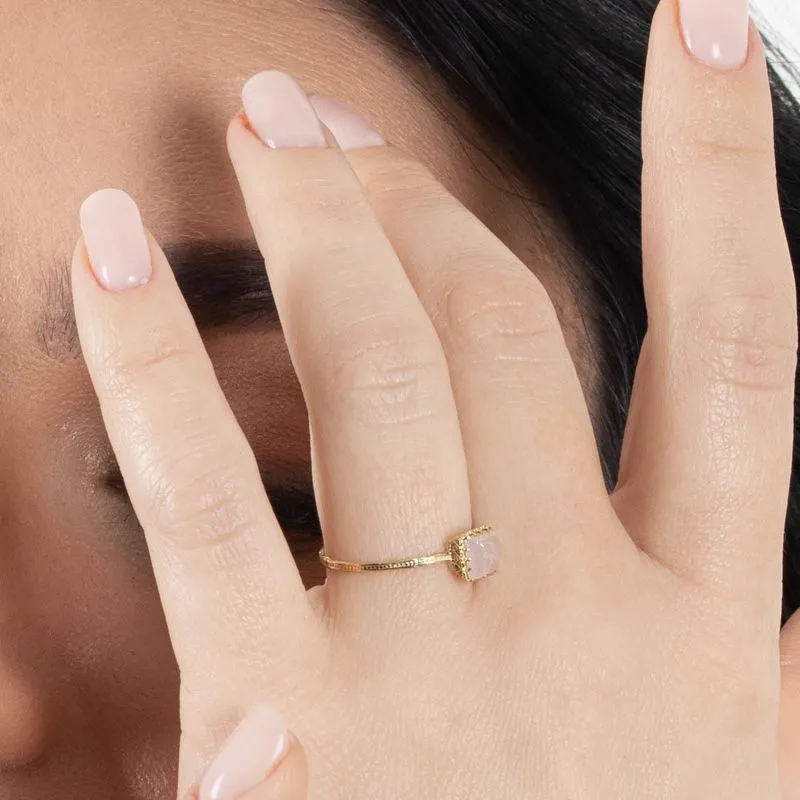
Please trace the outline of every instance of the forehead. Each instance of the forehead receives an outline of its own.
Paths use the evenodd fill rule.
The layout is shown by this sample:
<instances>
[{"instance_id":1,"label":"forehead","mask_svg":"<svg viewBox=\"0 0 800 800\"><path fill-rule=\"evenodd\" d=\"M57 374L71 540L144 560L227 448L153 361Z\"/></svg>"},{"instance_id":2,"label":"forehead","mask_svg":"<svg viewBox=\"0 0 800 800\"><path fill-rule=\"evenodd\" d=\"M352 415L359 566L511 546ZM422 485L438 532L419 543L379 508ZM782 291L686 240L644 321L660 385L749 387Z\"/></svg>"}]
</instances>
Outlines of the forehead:
<instances>
[{"instance_id":1,"label":"forehead","mask_svg":"<svg viewBox=\"0 0 800 800\"><path fill-rule=\"evenodd\" d=\"M7 313L0 314L0 344L19 337L54 281L52 273L66 264L78 235L77 210L83 197L103 185L127 188L141 203L149 226L161 236L173 234L176 227L236 226L235 218L222 220L232 204L221 199L235 197L221 142L227 117L236 109L235 76L245 65L223 64L212 70L216 52L211 35L189 17L181 24L152 3L87 2L63 3L34 1L29 3L0 0L0 16L4 21L0 51L0 243L0 302ZM213 206L217 216L206 213Z\"/></svg>"},{"instance_id":2,"label":"forehead","mask_svg":"<svg viewBox=\"0 0 800 800\"><path fill-rule=\"evenodd\" d=\"M359 4L349 0L0 0L0 351L0 374L8 367L9 343L29 342L44 301L60 283L52 278L69 260L79 233L77 214L81 201L98 187L122 187L137 199L148 227L162 243L248 239L250 231L225 146L225 127L240 108L240 87L249 76L268 67L292 72L309 91L340 97L358 107L393 142L429 164L448 188L521 254L530 251L528 207L505 188L482 144L472 149L468 123L433 85L421 86L417 76L353 11Z\"/></svg>"},{"instance_id":3,"label":"forehead","mask_svg":"<svg viewBox=\"0 0 800 800\"><path fill-rule=\"evenodd\" d=\"M66 3L53 0L0 0L0 200L0 308L14 308L14 318L43 297L42 281L69 258L78 235L77 212L83 197L106 185L124 188L138 200L149 229L164 243L198 238L243 239L250 233L225 147L225 131L230 118L239 110L241 85L254 72L275 67L293 72L310 90L352 97L363 62L378 45L355 33L353 21L321 4L287 0L240 2L197 0L78 0ZM336 75L331 75L326 47L338 53ZM11 314L0 314L0 344L11 320Z\"/></svg>"},{"instance_id":4,"label":"forehead","mask_svg":"<svg viewBox=\"0 0 800 800\"><path fill-rule=\"evenodd\" d=\"M310 14L304 23L283 4L271 2L270 25L259 11L228 3L223 7L201 3L102 0L70 2L0 0L3 29L0 51L0 175L0 242L5 271L22 257L28 270L40 258L72 248L77 232L76 213L80 201L93 190L108 185L124 187L138 199L150 226L159 237L169 236L175 227L201 229L209 236L242 223L238 205L230 207L236 192L224 147L225 124L237 110L240 84L250 73L283 59L288 26L296 27L289 39L301 34L297 26L314 24ZM252 36L256 23L262 23L263 35ZM251 25L247 37L243 36L245 20Z\"/></svg>"},{"instance_id":5,"label":"forehead","mask_svg":"<svg viewBox=\"0 0 800 800\"><path fill-rule=\"evenodd\" d=\"M13 313L0 313L0 358L5 341L21 330L20 316L41 305L54 270L70 258L78 233L77 211L81 202L91 191L108 186L123 188L136 198L148 226L162 243L212 239L241 240L251 235L224 144L227 124L240 107L240 89L246 79L262 69L275 68L293 73L309 91L341 97L367 113L381 130L429 164L460 198L482 197L483 183L464 166L464 149L455 130L442 122L439 101L420 88L404 64L349 9L357 5L345 0L137 0L0 0L0 307Z\"/></svg>"}]
</instances>

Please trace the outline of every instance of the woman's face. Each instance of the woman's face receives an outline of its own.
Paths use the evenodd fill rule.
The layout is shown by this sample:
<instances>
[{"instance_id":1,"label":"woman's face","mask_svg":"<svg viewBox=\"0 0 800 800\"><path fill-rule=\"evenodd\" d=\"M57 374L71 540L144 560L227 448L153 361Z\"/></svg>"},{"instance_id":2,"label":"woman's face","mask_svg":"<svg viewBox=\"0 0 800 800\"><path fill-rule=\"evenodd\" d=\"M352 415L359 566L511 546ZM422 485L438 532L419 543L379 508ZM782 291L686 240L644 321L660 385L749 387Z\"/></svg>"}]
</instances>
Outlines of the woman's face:
<instances>
[{"instance_id":1,"label":"woman's face","mask_svg":"<svg viewBox=\"0 0 800 800\"><path fill-rule=\"evenodd\" d=\"M556 262L518 192L507 192L498 173L455 134L469 126L447 122L434 86L422 93L406 67L346 9L298 0L72 0L1 0L0 121L0 800L172 798L178 736L178 679L144 542L121 485L72 328L66 266L78 234L77 210L83 197L104 185L124 188L138 199L147 224L194 286L192 305L233 319L238 309L235 282L214 283L203 276L237 271L251 237L224 146L226 122L238 111L240 86L252 73L272 67L291 72L309 91L348 99L392 141L416 154L541 276L566 320L574 317ZM205 328L204 334L224 388L256 452L263 475L309 583L322 580L315 556L320 543L306 517L312 506L305 411L279 329L265 304L263 319Z\"/></svg>"}]
</instances>

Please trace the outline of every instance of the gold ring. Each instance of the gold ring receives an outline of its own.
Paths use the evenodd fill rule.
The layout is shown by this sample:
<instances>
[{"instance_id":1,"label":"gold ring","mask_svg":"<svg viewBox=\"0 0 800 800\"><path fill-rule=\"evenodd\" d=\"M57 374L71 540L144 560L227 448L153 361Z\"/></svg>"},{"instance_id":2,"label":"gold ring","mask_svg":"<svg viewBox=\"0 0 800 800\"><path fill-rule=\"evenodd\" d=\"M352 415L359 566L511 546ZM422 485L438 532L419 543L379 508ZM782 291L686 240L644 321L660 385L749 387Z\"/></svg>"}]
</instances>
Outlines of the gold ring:
<instances>
[{"instance_id":1,"label":"gold ring","mask_svg":"<svg viewBox=\"0 0 800 800\"><path fill-rule=\"evenodd\" d=\"M449 540L443 552L402 560L369 563L335 560L326 555L324 549L320 550L319 557L326 569L334 571L351 572L365 572L409 569L441 563L449 563L460 578L471 583L493 575L498 570L500 553L499 539L490 526L482 526L470 530Z\"/></svg>"}]
</instances>

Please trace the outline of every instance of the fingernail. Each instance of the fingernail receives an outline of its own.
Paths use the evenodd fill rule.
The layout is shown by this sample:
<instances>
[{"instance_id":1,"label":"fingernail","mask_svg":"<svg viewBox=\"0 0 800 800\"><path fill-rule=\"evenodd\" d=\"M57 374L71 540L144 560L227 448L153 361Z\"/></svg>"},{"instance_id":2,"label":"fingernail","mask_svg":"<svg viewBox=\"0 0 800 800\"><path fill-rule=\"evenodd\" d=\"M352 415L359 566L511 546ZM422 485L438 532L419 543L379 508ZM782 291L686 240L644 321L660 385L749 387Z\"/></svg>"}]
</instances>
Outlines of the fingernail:
<instances>
[{"instance_id":1,"label":"fingernail","mask_svg":"<svg viewBox=\"0 0 800 800\"><path fill-rule=\"evenodd\" d=\"M148 282L152 274L150 251L139 211L133 199L123 191L115 189L105 189L94 193L83 202L80 211L80 220L91 268L98 282L109 291L120 291L139 286Z\"/></svg>"},{"instance_id":2,"label":"fingernail","mask_svg":"<svg viewBox=\"0 0 800 800\"><path fill-rule=\"evenodd\" d=\"M288 730L278 714L266 706L262 705L254 708L236 728L208 770L201 784L199 800L237 800L264 780L280 762L287 753L289 742Z\"/></svg>"},{"instance_id":3,"label":"fingernail","mask_svg":"<svg viewBox=\"0 0 800 800\"><path fill-rule=\"evenodd\" d=\"M697 60L713 68L723 71L729 71L741 68L747 61L749 45L750 15L749 0L681 0L680 6L681 22L687 47Z\"/></svg>"},{"instance_id":4,"label":"fingernail","mask_svg":"<svg viewBox=\"0 0 800 800\"><path fill-rule=\"evenodd\" d=\"M325 148L327 143L318 118L305 93L289 75L275 71L267 71L258 74L247 81L242 92L243 105L250 125L265 145L271 148Z\"/></svg>"},{"instance_id":5,"label":"fingernail","mask_svg":"<svg viewBox=\"0 0 800 800\"><path fill-rule=\"evenodd\" d=\"M347 151L379 146L385 146L386 143L382 136L359 115L343 102L332 98L320 96L312 96L310 100L319 118L331 132L341 149Z\"/></svg>"}]
</instances>

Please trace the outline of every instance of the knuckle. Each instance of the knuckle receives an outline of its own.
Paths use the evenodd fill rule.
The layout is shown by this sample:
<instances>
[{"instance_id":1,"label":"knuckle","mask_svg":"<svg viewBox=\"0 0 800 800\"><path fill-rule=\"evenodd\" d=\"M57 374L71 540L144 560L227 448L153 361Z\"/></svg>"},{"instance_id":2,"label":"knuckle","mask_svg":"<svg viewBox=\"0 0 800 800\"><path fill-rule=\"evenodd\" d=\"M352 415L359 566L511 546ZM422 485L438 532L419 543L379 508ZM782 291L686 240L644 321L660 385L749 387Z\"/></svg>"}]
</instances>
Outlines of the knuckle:
<instances>
[{"instance_id":1,"label":"knuckle","mask_svg":"<svg viewBox=\"0 0 800 800\"><path fill-rule=\"evenodd\" d=\"M683 126L679 127L673 140L672 156L677 163L688 162L705 164L710 162L729 164L734 161L737 165L748 162L758 162L769 164L774 163L774 148L769 132L766 128L742 125L740 113L734 113L710 124L705 116L700 120L694 119L689 114Z\"/></svg>"},{"instance_id":2,"label":"knuckle","mask_svg":"<svg viewBox=\"0 0 800 800\"><path fill-rule=\"evenodd\" d=\"M355 410L363 422L372 425L395 425L409 423L430 417L434 410L434 387L439 379L442 366L441 353L417 332L408 330L407 326L387 326L388 333L369 336L357 324L343 332L334 342L327 359L330 397L339 397L351 413Z\"/></svg>"},{"instance_id":3,"label":"knuckle","mask_svg":"<svg viewBox=\"0 0 800 800\"><path fill-rule=\"evenodd\" d=\"M306 214L317 219L324 217L346 222L350 221L355 215L360 206L349 193L345 192L340 184L328 178L319 178L309 177L295 184L289 192L289 204L301 209Z\"/></svg>"},{"instance_id":4,"label":"knuckle","mask_svg":"<svg viewBox=\"0 0 800 800\"><path fill-rule=\"evenodd\" d=\"M754 162L768 164L773 161L774 157L772 148L763 142L750 140L726 131L714 132L704 136L694 135L684 148L693 162L700 163L722 163L726 165L733 163L740 165L745 162Z\"/></svg>"},{"instance_id":5,"label":"knuckle","mask_svg":"<svg viewBox=\"0 0 800 800\"><path fill-rule=\"evenodd\" d=\"M740 294L734 297L705 299L696 303L690 313L688 323L691 345L697 355L701 367L713 382L750 390L783 391L794 386L797 363L797 328L795 311L771 296L755 294Z\"/></svg>"},{"instance_id":6,"label":"knuckle","mask_svg":"<svg viewBox=\"0 0 800 800\"><path fill-rule=\"evenodd\" d=\"M304 217L314 223L327 218L346 223L361 213L363 207L356 194L349 190L338 174L322 169L312 161L305 165L299 164L289 180L273 190L280 195L276 199L281 205L301 211L299 216Z\"/></svg>"},{"instance_id":7,"label":"knuckle","mask_svg":"<svg viewBox=\"0 0 800 800\"><path fill-rule=\"evenodd\" d=\"M173 331L156 330L136 342L135 346L120 344L106 352L103 358L101 367L110 391L117 396L127 396L138 391L142 385L161 373L178 374L196 360L196 354L181 341L181 337Z\"/></svg>"},{"instance_id":8,"label":"knuckle","mask_svg":"<svg viewBox=\"0 0 800 800\"><path fill-rule=\"evenodd\" d=\"M447 337L455 350L465 354L469 361L484 363L550 363L561 353L563 336L556 312L544 289L526 275L508 275L486 276L486 255L477 254L458 259L464 276L453 282L443 296L437 314ZM476 259L481 262L475 269L469 268L469 262ZM481 277L469 278L470 273Z\"/></svg>"},{"instance_id":9,"label":"knuckle","mask_svg":"<svg viewBox=\"0 0 800 800\"><path fill-rule=\"evenodd\" d=\"M150 492L150 502L154 527L159 538L172 549L185 552L198 550L213 551L220 566L241 562L245 551L252 548L254 527L241 487L241 480L223 470L210 470L206 464L214 462L199 452L182 459L163 459L150 465L146 471ZM206 467L197 467L200 460L205 461ZM187 478L187 468L195 472Z\"/></svg>"},{"instance_id":10,"label":"knuckle","mask_svg":"<svg viewBox=\"0 0 800 800\"><path fill-rule=\"evenodd\" d=\"M366 190L371 200L377 208L382 208L399 225L411 226L415 229L421 226L447 230L451 219L454 224L458 222L453 201L446 190L424 166L415 162L396 163L391 161L370 174Z\"/></svg>"},{"instance_id":11,"label":"knuckle","mask_svg":"<svg viewBox=\"0 0 800 800\"><path fill-rule=\"evenodd\" d=\"M445 192L427 168L415 161L405 161L389 158L373 165L365 179L365 188L372 197L391 197L401 206L418 204L420 196L440 196Z\"/></svg>"}]
</instances>

